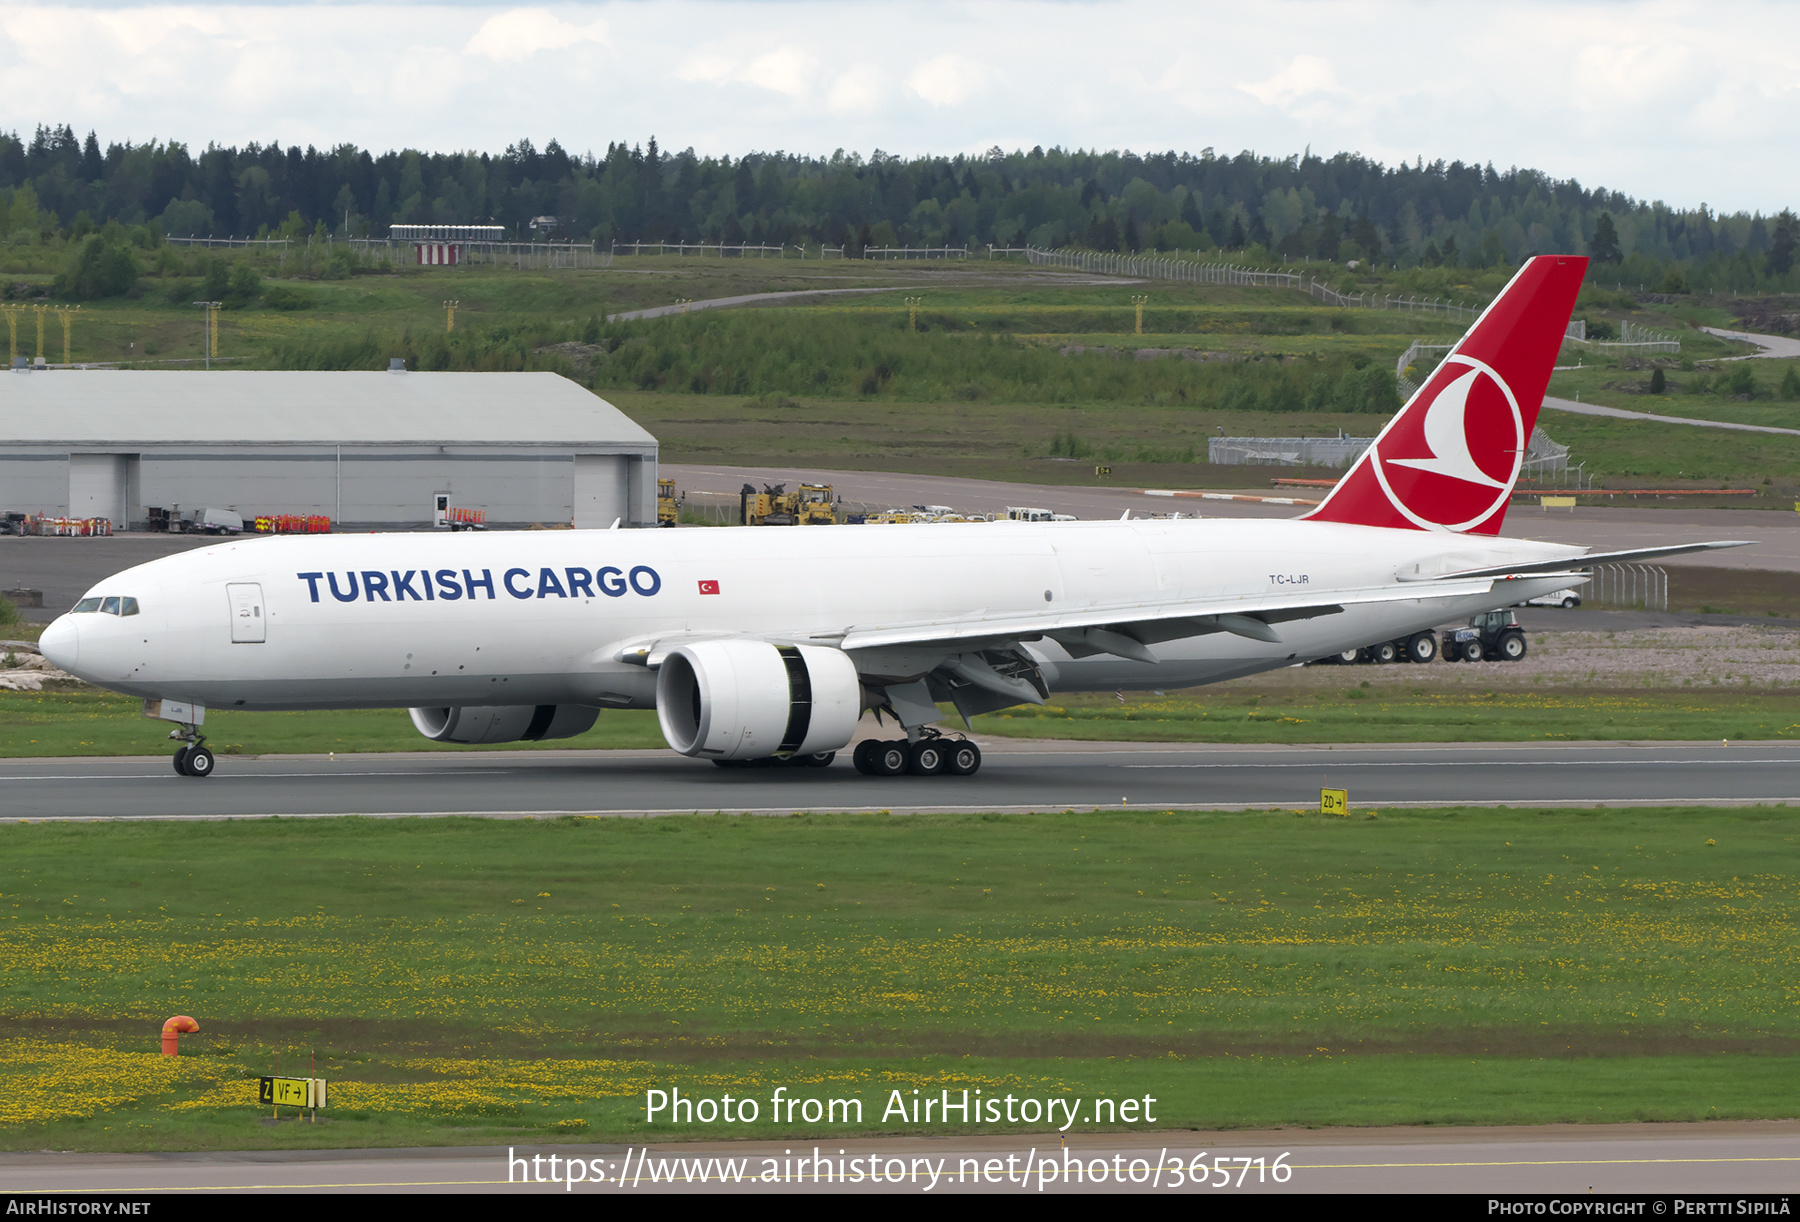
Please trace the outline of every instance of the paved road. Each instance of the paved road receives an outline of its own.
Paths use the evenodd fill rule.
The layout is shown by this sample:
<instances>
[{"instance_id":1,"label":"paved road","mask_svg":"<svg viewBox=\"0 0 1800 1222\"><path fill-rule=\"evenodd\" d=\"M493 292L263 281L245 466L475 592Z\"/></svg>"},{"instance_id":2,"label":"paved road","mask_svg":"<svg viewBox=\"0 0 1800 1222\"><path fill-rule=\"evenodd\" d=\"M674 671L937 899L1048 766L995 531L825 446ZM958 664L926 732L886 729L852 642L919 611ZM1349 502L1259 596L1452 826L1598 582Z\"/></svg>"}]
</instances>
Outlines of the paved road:
<instances>
[{"instance_id":1,"label":"paved road","mask_svg":"<svg viewBox=\"0 0 1800 1222\"><path fill-rule=\"evenodd\" d=\"M455 814L513 817L562 813L648 815L709 811L784 813L796 811L1020 811L1136 807L1229 809L1264 806L1316 806L1320 787L1347 788L1359 807L1476 803L1524 805L1800 803L1800 743L1494 744L1305 747L1043 742L983 739L984 765L976 777L863 777L842 757L828 769L725 770L664 751L578 751L238 757L220 756L216 775L203 781L177 777L165 757L0 760L0 820ZM155 742L155 727L146 727L146 746Z\"/></svg>"},{"instance_id":2,"label":"paved road","mask_svg":"<svg viewBox=\"0 0 1800 1222\"><path fill-rule=\"evenodd\" d=\"M682 313L730 307L761 302L828 295L867 294L897 291L905 286L888 286L884 287L867 287L799 290L759 293L700 300L623 312L607 316L609 322L657 318Z\"/></svg>"},{"instance_id":3,"label":"paved road","mask_svg":"<svg viewBox=\"0 0 1800 1222\"><path fill-rule=\"evenodd\" d=\"M1546 409L1583 415L1608 417L1743 432L1790 435L1800 435L1800 429L1796 429L1645 413L1546 396L1542 404Z\"/></svg>"},{"instance_id":4,"label":"paved road","mask_svg":"<svg viewBox=\"0 0 1800 1222\"><path fill-rule=\"evenodd\" d=\"M714 1194L755 1192L1008 1193L1032 1192L1237 1194L1401 1193L1562 1194L1748 1194L1788 1192L1800 1177L1800 1123L1779 1121L1696 1124L1563 1125L1453 1130L1393 1128L1216 1133L1172 1132L1090 1135L1043 1134L994 1137L718 1142L639 1147L604 1144L475 1148L135 1155L0 1154L0 1193L311 1192L456 1193L505 1191L511 1174L512 1191L570 1193L562 1184L520 1181L552 1174L549 1154L581 1160L583 1175L600 1175L573 1188L577 1192ZM876 1158L885 1182L832 1182L811 1159L816 1146L833 1172L865 1171ZM749 1181L770 1166L784 1179L770 1184ZM726 1158L748 1173L740 1183L720 1162ZM1189 1178L1197 1165L1209 1182L1204 1187ZM1078 1160L1082 1167L1078 1181L1063 1167ZM1289 1174L1279 1183L1271 1170L1278 1161ZM1221 1166L1228 1171L1229 1187L1217 1183Z\"/></svg>"},{"instance_id":5,"label":"paved road","mask_svg":"<svg viewBox=\"0 0 1800 1222\"><path fill-rule=\"evenodd\" d=\"M1770 335L1728 330L1702 326L1701 330L1721 338L1754 344L1760 347L1762 351L1742 356L1721 358L1725 360L1737 360L1771 358L1780 359L1800 358L1800 340L1793 337Z\"/></svg>"}]
</instances>

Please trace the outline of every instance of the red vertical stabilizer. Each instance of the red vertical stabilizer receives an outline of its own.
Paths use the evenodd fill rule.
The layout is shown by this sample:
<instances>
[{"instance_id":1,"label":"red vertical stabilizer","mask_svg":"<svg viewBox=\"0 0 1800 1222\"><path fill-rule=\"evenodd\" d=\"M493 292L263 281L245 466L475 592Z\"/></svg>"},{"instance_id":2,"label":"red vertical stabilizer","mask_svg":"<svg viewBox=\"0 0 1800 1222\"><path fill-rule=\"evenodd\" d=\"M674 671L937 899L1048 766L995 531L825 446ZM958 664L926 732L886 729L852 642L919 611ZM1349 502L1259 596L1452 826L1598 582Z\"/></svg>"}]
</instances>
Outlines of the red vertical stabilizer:
<instances>
[{"instance_id":1,"label":"red vertical stabilizer","mask_svg":"<svg viewBox=\"0 0 1800 1222\"><path fill-rule=\"evenodd\" d=\"M1589 260L1581 256L1540 256L1527 261L1496 299L1309 518L1351 524L1498 535Z\"/></svg>"}]
</instances>

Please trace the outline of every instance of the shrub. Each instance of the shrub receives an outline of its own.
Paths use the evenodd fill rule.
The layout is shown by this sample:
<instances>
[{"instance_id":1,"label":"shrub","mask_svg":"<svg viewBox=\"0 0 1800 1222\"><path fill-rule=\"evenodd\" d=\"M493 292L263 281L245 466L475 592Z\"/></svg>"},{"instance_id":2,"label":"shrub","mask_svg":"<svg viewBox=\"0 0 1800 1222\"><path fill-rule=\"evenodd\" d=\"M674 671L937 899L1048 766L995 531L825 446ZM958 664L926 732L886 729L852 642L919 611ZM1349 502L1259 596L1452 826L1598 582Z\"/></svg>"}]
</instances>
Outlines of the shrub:
<instances>
[{"instance_id":1,"label":"shrub","mask_svg":"<svg viewBox=\"0 0 1800 1222\"><path fill-rule=\"evenodd\" d=\"M109 243L101 234L94 234L79 243L62 272L55 280L53 290L55 296L72 300L89 300L123 295L134 287L141 274L141 270L129 245Z\"/></svg>"}]
</instances>

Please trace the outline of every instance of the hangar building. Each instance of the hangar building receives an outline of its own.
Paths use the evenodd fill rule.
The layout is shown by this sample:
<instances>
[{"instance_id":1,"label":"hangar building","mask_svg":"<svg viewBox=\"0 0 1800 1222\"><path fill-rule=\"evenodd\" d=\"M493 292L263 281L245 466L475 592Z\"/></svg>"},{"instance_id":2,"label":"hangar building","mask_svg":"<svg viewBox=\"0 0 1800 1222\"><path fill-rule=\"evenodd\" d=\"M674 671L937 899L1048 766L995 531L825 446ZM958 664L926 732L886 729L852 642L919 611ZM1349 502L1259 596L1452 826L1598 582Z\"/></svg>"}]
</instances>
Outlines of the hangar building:
<instances>
[{"instance_id":1,"label":"hangar building","mask_svg":"<svg viewBox=\"0 0 1800 1222\"><path fill-rule=\"evenodd\" d=\"M436 496L447 493L450 507L482 513L488 525L564 524L593 528L655 525L657 440L612 405L555 373L169 371L16 369L0 376L0 509L62 517L107 517L117 526L142 529L149 509L233 509L247 520L263 514L326 515L344 529L419 527L433 524Z\"/></svg>"}]
</instances>

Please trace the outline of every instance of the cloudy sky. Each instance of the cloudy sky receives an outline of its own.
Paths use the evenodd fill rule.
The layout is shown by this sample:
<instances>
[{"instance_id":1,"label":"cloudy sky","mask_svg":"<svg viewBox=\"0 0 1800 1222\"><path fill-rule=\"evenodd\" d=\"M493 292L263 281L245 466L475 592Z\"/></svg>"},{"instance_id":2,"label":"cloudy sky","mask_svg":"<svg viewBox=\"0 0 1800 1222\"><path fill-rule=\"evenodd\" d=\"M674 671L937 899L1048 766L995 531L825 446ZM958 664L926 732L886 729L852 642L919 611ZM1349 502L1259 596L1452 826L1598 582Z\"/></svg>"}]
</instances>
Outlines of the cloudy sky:
<instances>
[{"instance_id":1,"label":"cloudy sky","mask_svg":"<svg viewBox=\"0 0 1800 1222\"><path fill-rule=\"evenodd\" d=\"M1800 202L1800 5L1775 3L1497 2L1068 0L883 0L650 0L564 5L298 3L145 5L102 1L73 6L0 4L0 126L22 130L64 121L107 140L306 144L498 150L522 136L602 153L611 139L719 154L761 150L937 153L1045 146L1266 153L1358 151L1386 161L1445 158L1523 165L1679 205L1769 211Z\"/></svg>"}]
</instances>

